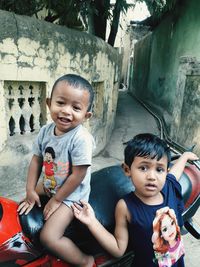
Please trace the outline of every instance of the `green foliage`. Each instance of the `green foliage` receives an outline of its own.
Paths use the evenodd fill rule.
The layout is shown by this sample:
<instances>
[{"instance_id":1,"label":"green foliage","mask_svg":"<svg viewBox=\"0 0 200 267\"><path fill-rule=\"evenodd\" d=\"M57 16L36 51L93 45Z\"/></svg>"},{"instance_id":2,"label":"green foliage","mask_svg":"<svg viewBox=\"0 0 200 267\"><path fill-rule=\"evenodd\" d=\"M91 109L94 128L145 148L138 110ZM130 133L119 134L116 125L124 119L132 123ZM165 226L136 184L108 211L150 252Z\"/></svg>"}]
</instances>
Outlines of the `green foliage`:
<instances>
[{"instance_id":1,"label":"green foliage","mask_svg":"<svg viewBox=\"0 0 200 267\"><path fill-rule=\"evenodd\" d=\"M79 28L80 31L83 27L82 22L80 19L81 1L77 0L41 0L42 3L43 1L44 6L47 11L47 15L44 20L54 23L58 23L57 24L66 26L72 28Z\"/></svg>"},{"instance_id":2,"label":"green foliage","mask_svg":"<svg viewBox=\"0 0 200 267\"><path fill-rule=\"evenodd\" d=\"M0 9L2 9L8 11L13 12L20 15L26 15L31 16L42 10L44 6L43 5L40 0L0 0Z\"/></svg>"},{"instance_id":3,"label":"green foliage","mask_svg":"<svg viewBox=\"0 0 200 267\"><path fill-rule=\"evenodd\" d=\"M111 26L111 31L108 39L108 43L114 46L114 41L116 36L120 21L120 14L122 13L126 14L126 13L129 8L134 6L136 2L146 2L148 8L152 16L158 18L165 12L173 8L174 4L179 0L134 0L130 1L126 0L116 0L115 4L111 5L111 0L0 0L0 9L10 11L22 15L34 16L38 17L38 12L42 10L47 12L44 20L71 28L75 28L81 30L88 30L88 26L90 21L90 32L99 37L105 40L105 36L107 21L109 21Z\"/></svg>"},{"instance_id":4,"label":"green foliage","mask_svg":"<svg viewBox=\"0 0 200 267\"><path fill-rule=\"evenodd\" d=\"M146 4L151 15L156 16L154 17L159 17L164 13L172 9L176 3L178 1L176 0L145 0L143 1L147 3ZM138 0L136 1L143 2L142 0Z\"/></svg>"},{"instance_id":5,"label":"green foliage","mask_svg":"<svg viewBox=\"0 0 200 267\"><path fill-rule=\"evenodd\" d=\"M23 15L34 16L38 17L38 12L42 10L47 10L47 16L43 19L49 22L55 23L69 27L73 28L77 28L82 29L82 23L80 19L80 11L86 1L76 0L0 0L0 9L16 13L16 14Z\"/></svg>"}]
</instances>

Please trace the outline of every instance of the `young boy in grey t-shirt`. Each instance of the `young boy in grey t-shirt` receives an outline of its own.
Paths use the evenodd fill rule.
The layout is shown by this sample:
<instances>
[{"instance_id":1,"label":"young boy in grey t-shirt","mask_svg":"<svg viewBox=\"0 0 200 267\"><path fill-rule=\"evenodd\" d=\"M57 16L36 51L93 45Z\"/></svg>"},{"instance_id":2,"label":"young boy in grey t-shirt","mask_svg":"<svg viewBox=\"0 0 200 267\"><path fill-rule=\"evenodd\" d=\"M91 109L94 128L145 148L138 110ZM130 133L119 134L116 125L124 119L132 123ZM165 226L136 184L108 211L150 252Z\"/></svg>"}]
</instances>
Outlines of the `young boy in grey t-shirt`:
<instances>
[{"instance_id":1,"label":"young boy in grey t-shirt","mask_svg":"<svg viewBox=\"0 0 200 267\"><path fill-rule=\"evenodd\" d=\"M40 200L40 195L46 195L50 198L45 206L43 211L46 222L41 232L40 239L43 244L60 258L68 262L84 267L88 267L93 266L94 260L92 256L85 255L79 249L71 240L64 236L64 232L74 217L71 207L73 202L77 202L81 199L88 201L90 190L90 180L91 174L90 169L94 144L93 136L81 125L85 120L90 118L92 114L91 109L94 95L92 87L88 81L78 75L68 74L59 78L54 84L51 95L47 102L53 122L42 127L36 140L33 150L33 155L28 172L26 191L26 197L19 206L18 211L20 215L24 213L28 214L35 204L41 207ZM41 172L43 172L43 182L38 182Z\"/></svg>"}]
</instances>

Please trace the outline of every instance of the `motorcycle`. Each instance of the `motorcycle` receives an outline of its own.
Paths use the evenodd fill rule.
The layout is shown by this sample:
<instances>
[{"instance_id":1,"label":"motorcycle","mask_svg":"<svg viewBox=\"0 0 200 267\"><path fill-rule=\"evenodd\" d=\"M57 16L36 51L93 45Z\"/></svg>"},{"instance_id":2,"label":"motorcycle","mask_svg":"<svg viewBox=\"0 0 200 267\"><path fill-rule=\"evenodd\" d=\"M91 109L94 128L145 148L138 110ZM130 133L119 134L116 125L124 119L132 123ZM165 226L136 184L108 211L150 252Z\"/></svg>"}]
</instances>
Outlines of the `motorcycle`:
<instances>
[{"instance_id":1,"label":"motorcycle","mask_svg":"<svg viewBox=\"0 0 200 267\"><path fill-rule=\"evenodd\" d=\"M35 205L28 215L23 215L19 216L17 212L18 203L12 200L0 197L0 267L17 267L21 266L30 267L71 267L72 265L66 263L49 252L42 247L39 240L40 231L44 223L42 209ZM109 231L113 232L114 228L114 211L117 201L124 195L134 190L132 183L124 174L121 166L111 166L92 173L91 184L91 193L89 201L93 208L98 219ZM85 252L94 256L95 260L94 266L98 267L113 266L131 266L134 255L134 253L129 246L126 252L122 257L116 259L111 256L102 248L83 224L82 224L75 219L68 228L65 234L75 242L79 248ZM187 165L179 181L182 187L182 192L185 205L185 210L182 215L184 222L184 232L188 232L196 238L200 239L200 227L195 222L193 218L200 204L200 161L194 161ZM178 156L174 156L174 160Z\"/></svg>"}]
</instances>

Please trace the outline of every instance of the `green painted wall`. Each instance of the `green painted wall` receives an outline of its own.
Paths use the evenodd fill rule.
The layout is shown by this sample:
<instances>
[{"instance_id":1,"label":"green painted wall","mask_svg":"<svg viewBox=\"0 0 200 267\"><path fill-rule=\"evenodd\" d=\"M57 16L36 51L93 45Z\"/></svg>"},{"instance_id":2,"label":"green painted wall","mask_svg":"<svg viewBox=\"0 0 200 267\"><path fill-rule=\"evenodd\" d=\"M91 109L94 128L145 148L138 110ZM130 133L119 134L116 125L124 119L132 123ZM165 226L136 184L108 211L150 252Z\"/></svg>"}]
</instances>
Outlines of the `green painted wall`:
<instances>
[{"instance_id":1,"label":"green painted wall","mask_svg":"<svg viewBox=\"0 0 200 267\"><path fill-rule=\"evenodd\" d=\"M162 22L153 34L152 50L151 55L149 78L148 83L148 87L155 102L155 104L159 105L165 109L171 114L173 111L173 106L176 90L176 86L179 64L180 57L185 56L190 56L200 58L200 51L199 47L200 41L200 18L199 14L200 6L200 1L196 0L192 0L188 1L182 1L187 3L183 4L179 9L174 11L171 15Z\"/></svg>"},{"instance_id":2,"label":"green painted wall","mask_svg":"<svg viewBox=\"0 0 200 267\"><path fill-rule=\"evenodd\" d=\"M149 74L149 70L151 46L152 35L150 34L145 37L139 42L135 44L135 51L134 62L133 73L130 72L133 82L133 86L129 86L134 90L134 94L139 98L146 98L147 96L147 91L148 93L147 87Z\"/></svg>"},{"instance_id":3,"label":"green painted wall","mask_svg":"<svg viewBox=\"0 0 200 267\"><path fill-rule=\"evenodd\" d=\"M180 105L184 105L185 101L184 93L179 92L178 90L186 90L179 85L184 81L180 79L182 68L181 58L185 57L190 60L190 58L196 59L195 60L196 67L192 67L192 61L189 66L194 69L199 66L200 58L200 0L182 0L178 7L174 9L171 13L164 17L160 23L148 37L146 37L138 42L135 47L133 84L129 88L131 92L141 99L157 109L164 117L167 123L169 129L172 134L177 140L182 142L188 140L188 144L192 141L182 133L182 139L179 138L178 130L182 128L187 128L187 117L184 122L181 118L183 114L179 114L176 118L179 122L175 122L174 112L179 113L176 109L178 104L180 110L184 108ZM191 113L188 106L186 111L184 111L186 114ZM192 125L194 131L199 127ZM195 106L196 101L194 98L192 102ZM185 126L180 126L180 120ZM193 118L196 122L199 118ZM172 129L178 126L178 129Z\"/></svg>"},{"instance_id":4,"label":"green painted wall","mask_svg":"<svg viewBox=\"0 0 200 267\"><path fill-rule=\"evenodd\" d=\"M179 65L180 56L192 56L200 59L200 17L199 13L200 9L200 1L196 0L185 0L180 7L162 21L152 34L152 42L149 42L149 37L142 40L136 44L135 57L135 72L133 89L137 96L145 97L145 99L167 110L171 114L173 111L173 104L175 95L177 78ZM151 43L151 50L149 46Z\"/></svg>"}]
</instances>

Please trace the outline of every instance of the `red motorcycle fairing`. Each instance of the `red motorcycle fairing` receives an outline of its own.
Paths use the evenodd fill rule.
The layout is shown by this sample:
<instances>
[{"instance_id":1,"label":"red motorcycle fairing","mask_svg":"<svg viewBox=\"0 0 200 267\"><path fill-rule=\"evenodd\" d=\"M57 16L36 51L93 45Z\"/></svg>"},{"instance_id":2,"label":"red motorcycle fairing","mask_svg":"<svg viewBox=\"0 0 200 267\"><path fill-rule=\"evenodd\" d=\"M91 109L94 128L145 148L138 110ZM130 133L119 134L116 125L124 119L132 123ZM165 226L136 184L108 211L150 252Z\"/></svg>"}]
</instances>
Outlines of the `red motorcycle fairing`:
<instances>
[{"instance_id":1,"label":"red motorcycle fairing","mask_svg":"<svg viewBox=\"0 0 200 267\"><path fill-rule=\"evenodd\" d=\"M0 264L4 263L6 267L6 262L13 262L20 266L38 257L40 253L33 245L27 237L23 234L21 226L19 221L19 217L17 211L18 204L14 201L3 198L0 198L0 233L1 231L0 238Z\"/></svg>"},{"instance_id":2,"label":"red motorcycle fairing","mask_svg":"<svg viewBox=\"0 0 200 267\"><path fill-rule=\"evenodd\" d=\"M22 231L22 229L19 221L19 217L17 212L17 208L18 204L15 202L11 200L4 198L1 197L0 208L0 233L1 231L0 238L0 244L2 244L8 240L12 237L16 235L17 233Z\"/></svg>"},{"instance_id":3,"label":"red motorcycle fairing","mask_svg":"<svg viewBox=\"0 0 200 267\"><path fill-rule=\"evenodd\" d=\"M37 251L29 240L24 236L22 232L20 232L15 235L9 239L0 246L0 263L3 262L12 261L16 261L17 264L22 265L36 258L40 255L39 251Z\"/></svg>"},{"instance_id":4,"label":"red motorcycle fairing","mask_svg":"<svg viewBox=\"0 0 200 267\"><path fill-rule=\"evenodd\" d=\"M184 173L188 176L191 183L191 192L189 197L185 204L185 208L188 208L195 200L199 194L200 192L200 179L199 177L200 173L198 169L193 165L189 165L191 166L186 166L184 170Z\"/></svg>"},{"instance_id":5,"label":"red motorcycle fairing","mask_svg":"<svg viewBox=\"0 0 200 267\"><path fill-rule=\"evenodd\" d=\"M61 260L54 257L54 256L49 255L45 255L41 257L32 262L25 265L27 267L71 267L70 265L66 263Z\"/></svg>"}]
</instances>

